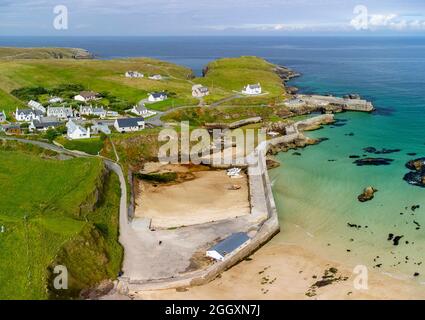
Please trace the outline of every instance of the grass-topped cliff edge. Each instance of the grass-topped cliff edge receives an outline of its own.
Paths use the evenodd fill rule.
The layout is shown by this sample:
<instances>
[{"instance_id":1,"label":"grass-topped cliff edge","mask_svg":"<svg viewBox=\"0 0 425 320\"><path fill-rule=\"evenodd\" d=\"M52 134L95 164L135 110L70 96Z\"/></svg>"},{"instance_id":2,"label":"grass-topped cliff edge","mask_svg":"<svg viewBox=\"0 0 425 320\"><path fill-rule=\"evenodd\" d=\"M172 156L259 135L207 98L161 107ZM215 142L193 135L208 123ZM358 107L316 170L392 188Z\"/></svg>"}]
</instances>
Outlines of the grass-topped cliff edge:
<instances>
[{"instance_id":1,"label":"grass-topped cliff edge","mask_svg":"<svg viewBox=\"0 0 425 320\"><path fill-rule=\"evenodd\" d=\"M77 298L81 290L94 286L104 280L115 279L121 267L122 249L118 242L118 223L120 190L117 177L109 175L100 159L92 158L84 158L61 160L57 154L36 147L13 142L0 142L0 165L3 169L0 175L1 192L0 199L0 241L0 299L26 299ZM53 280L56 275L51 272L57 264L67 267L69 275L69 290L54 291Z\"/></svg>"}]
</instances>

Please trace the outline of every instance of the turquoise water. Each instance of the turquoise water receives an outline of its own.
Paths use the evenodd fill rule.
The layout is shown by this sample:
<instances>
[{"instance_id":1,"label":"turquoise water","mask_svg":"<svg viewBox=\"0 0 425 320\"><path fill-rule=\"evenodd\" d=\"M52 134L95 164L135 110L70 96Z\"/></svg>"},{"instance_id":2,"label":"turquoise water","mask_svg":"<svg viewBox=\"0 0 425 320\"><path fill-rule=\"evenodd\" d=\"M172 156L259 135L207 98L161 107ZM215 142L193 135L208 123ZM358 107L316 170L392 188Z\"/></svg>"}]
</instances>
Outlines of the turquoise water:
<instances>
[{"instance_id":1,"label":"turquoise water","mask_svg":"<svg viewBox=\"0 0 425 320\"><path fill-rule=\"evenodd\" d=\"M425 106L425 50L422 39L417 40L415 47L391 46L387 43L387 50L365 47L360 58L355 51L347 58L352 49L329 49L329 57L316 57L312 51L310 63L300 63L298 67L305 74L293 83L306 92L343 94L349 92L357 92L371 100L378 109L375 114L347 113L339 114L336 118L348 120L343 127L329 127L306 134L312 137L325 137L329 140L301 151L302 156L294 156L291 151L278 156L283 166L272 171L271 176L274 183L274 191L283 231L278 237L279 241L294 242L317 250L329 258L354 265L363 264L385 272L401 278L412 278L415 271L421 274L415 278L419 282L425 281L425 189L409 185L401 179L408 171L404 166L408 160L425 156L425 119L423 115ZM366 154L362 149L370 146L378 148L401 149L401 152L375 156L395 159L391 165L374 167L367 166L357 167L349 156ZM360 203L356 198L366 186L373 186L379 190L372 202ZM404 236L397 247L387 240L389 233ZM361 225L361 229L349 228L346 223ZM415 213L409 208L413 205L422 205ZM421 225L421 229L417 230L413 220ZM412 152L418 156L408 156Z\"/></svg>"},{"instance_id":2,"label":"turquoise water","mask_svg":"<svg viewBox=\"0 0 425 320\"><path fill-rule=\"evenodd\" d=\"M313 137L328 137L329 141L301 150L302 156L295 156L290 152L278 156L283 166L271 172L283 232L277 237L277 241L298 243L322 253L328 258L352 264L381 265L377 270L411 278L414 272L419 272L418 282L425 282L425 189L411 186L402 180L407 170L404 166L405 162L415 157L405 155L411 152L418 153L417 157L425 157L425 37L347 37L105 37L0 37L0 45L17 46L51 46L84 47L104 59L120 57L149 56L189 66L198 74L209 61L219 58L246 55L257 55L276 63L288 66L302 73L293 83L307 93L331 93L337 95L355 92L372 101L379 111L374 114L343 113L338 118L349 120L345 126L325 129L308 134ZM383 155L395 160L390 166L370 167L356 167L349 155L363 155L362 149L370 146L378 148L403 149L398 153ZM360 204L357 199L363 188L370 185L380 190L373 201ZM389 233L405 236L396 248L387 239ZM404 209L418 204L422 206L412 215L411 209ZM347 228L347 223L362 225L361 229ZM418 222L422 227L418 231L412 221Z\"/></svg>"}]
</instances>

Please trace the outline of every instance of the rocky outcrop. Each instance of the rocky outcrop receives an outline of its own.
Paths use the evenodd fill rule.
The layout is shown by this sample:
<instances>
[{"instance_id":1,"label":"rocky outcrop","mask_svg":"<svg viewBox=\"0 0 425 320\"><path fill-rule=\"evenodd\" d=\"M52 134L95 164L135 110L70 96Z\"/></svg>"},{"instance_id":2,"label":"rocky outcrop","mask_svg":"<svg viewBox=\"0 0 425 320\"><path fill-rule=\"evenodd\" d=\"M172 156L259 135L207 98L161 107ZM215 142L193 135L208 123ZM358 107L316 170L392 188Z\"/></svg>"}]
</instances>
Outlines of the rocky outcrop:
<instances>
[{"instance_id":1,"label":"rocky outcrop","mask_svg":"<svg viewBox=\"0 0 425 320\"><path fill-rule=\"evenodd\" d=\"M364 189L362 194L358 196L358 200L361 202L364 202L372 200L374 197L374 195L378 190L374 188L371 186L368 187Z\"/></svg>"},{"instance_id":2,"label":"rocky outcrop","mask_svg":"<svg viewBox=\"0 0 425 320\"><path fill-rule=\"evenodd\" d=\"M286 67L282 66L276 66L274 70L283 81L283 82L287 82L292 79L296 77L299 77L301 74L294 71Z\"/></svg>"},{"instance_id":3,"label":"rocky outcrop","mask_svg":"<svg viewBox=\"0 0 425 320\"><path fill-rule=\"evenodd\" d=\"M406 174L403 179L404 180L408 183L415 186L424 187L425 189L425 158L420 158L418 159L412 160L406 163L406 167L410 170L412 170L412 171Z\"/></svg>"}]
</instances>

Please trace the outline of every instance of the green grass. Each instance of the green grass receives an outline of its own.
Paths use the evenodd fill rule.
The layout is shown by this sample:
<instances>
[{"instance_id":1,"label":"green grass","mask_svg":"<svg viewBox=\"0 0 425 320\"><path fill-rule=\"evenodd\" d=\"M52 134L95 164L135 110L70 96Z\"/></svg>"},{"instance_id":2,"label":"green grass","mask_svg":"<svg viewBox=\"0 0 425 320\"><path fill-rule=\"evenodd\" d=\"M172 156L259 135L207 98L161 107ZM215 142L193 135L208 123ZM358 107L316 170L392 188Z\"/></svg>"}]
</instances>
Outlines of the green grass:
<instances>
[{"instance_id":1,"label":"green grass","mask_svg":"<svg viewBox=\"0 0 425 320\"><path fill-rule=\"evenodd\" d=\"M211 62L208 66L208 72L206 77L194 79L193 81L208 86L212 94L204 99L208 102L212 102L235 93L233 91L241 92L244 86L251 84L260 83L264 92L270 93L265 96L246 98L234 101L231 104L263 104L284 99L285 90L281 79L274 71L274 65L258 57L240 57L238 58L227 58L221 59Z\"/></svg>"},{"instance_id":2,"label":"green grass","mask_svg":"<svg viewBox=\"0 0 425 320\"><path fill-rule=\"evenodd\" d=\"M65 265L71 275L70 290L59 294L67 297L74 296L81 288L94 285L103 279L114 278L120 269L122 250L117 241L118 233L118 223L119 185L116 177L105 176L102 162L98 159L75 159L63 161L55 159L55 154L51 152L45 153L35 147L26 147L15 143L11 145L0 143L0 183L3 187L0 193L0 226L5 226L5 232L0 234L0 299L45 299L53 296L47 289L51 281L49 270L56 262ZM90 243L93 259L82 253L88 249L77 244L84 239L84 243ZM99 201L98 197L99 190L103 190Z\"/></svg>"},{"instance_id":3,"label":"green grass","mask_svg":"<svg viewBox=\"0 0 425 320\"><path fill-rule=\"evenodd\" d=\"M66 149L71 150L81 151L91 155L98 155L101 151L102 150L105 142L98 137L86 139L76 140L69 140L63 137L61 137L56 139L56 141L65 147Z\"/></svg>"},{"instance_id":4,"label":"green grass","mask_svg":"<svg viewBox=\"0 0 425 320\"><path fill-rule=\"evenodd\" d=\"M0 61L0 89L9 94L12 90L24 87L40 86L47 88L52 88L62 84L79 84L90 90L101 92L107 92L112 95L125 100L133 104L148 97L150 92L167 90L170 94L174 94L176 98L188 103L198 103L191 96L191 84L188 80L193 72L189 69L169 63L147 58L140 59L110 60L106 61L98 60L24 60ZM150 80L146 77L141 79L126 79L124 73L129 70L137 70L147 75L157 73L167 76L166 80L158 81Z\"/></svg>"}]
</instances>

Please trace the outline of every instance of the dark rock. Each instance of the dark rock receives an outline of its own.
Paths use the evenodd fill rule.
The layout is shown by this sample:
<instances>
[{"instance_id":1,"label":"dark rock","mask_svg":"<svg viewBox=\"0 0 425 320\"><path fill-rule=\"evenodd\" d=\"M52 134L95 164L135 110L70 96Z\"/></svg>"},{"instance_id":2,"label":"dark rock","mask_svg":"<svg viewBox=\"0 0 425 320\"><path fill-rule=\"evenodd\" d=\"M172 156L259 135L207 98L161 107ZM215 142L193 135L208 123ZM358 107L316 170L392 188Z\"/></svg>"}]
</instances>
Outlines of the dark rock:
<instances>
[{"instance_id":1,"label":"dark rock","mask_svg":"<svg viewBox=\"0 0 425 320\"><path fill-rule=\"evenodd\" d=\"M358 200L361 202L364 202L372 200L374 197L374 195L378 190L370 186L366 188L365 188L362 194L358 196Z\"/></svg>"},{"instance_id":2,"label":"dark rock","mask_svg":"<svg viewBox=\"0 0 425 320\"><path fill-rule=\"evenodd\" d=\"M301 153L297 152L295 152L291 155L300 156L301 156Z\"/></svg>"},{"instance_id":3,"label":"dark rock","mask_svg":"<svg viewBox=\"0 0 425 320\"><path fill-rule=\"evenodd\" d=\"M407 162L406 165L406 166L409 170L420 171L424 170L425 168L425 158L421 158L413 160Z\"/></svg>"},{"instance_id":4,"label":"dark rock","mask_svg":"<svg viewBox=\"0 0 425 320\"><path fill-rule=\"evenodd\" d=\"M357 155L350 155L349 158L352 159L358 159L361 157Z\"/></svg>"},{"instance_id":5,"label":"dark rock","mask_svg":"<svg viewBox=\"0 0 425 320\"><path fill-rule=\"evenodd\" d=\"M389 165L394 161L393 159L383 158L363 158L365 159L360 159L353 162L355 164L358 166L374 166Z\"/></svg>"},{"instance_id":6,"label":"dark rock","mask_svg":"<svg viewBox=\"0 0 425 320\"><path fill-rule=\"evenodd\" d=\"M425 170L421 171L412 171L406 174L403 178L406 182L412 185L420 187L425 188Z\"/></svg>"},{"instance_id":7,"label":"dark rock","mask_svg":"<svg viewBox=\"0 0 425 320\"><path fill-rule=\"evenodd\" d=\"M393 244L394 246L398 246L400 241L404 236L395 236L393 239Z\"/></svg>"},{"instance_id":8,"label":"dark rock","mask_svg":"<svg viewBox=\"0 0 425 320\"><path fill-rule=\"evenodd\" d=\"M396 153L402 151L399 149L388 149L384 148L380 150L375 149L377 148L371 147L367 147L362 150L368 153L379 154L385 154Z\"/></svg>"},{"instance_id":9,"label":"dark rock","mask_svg":"<svg viewBox=\"0 0 425 320\"><path fill-rule=\"evenodd\" d=\"M390 233L388 236L388 239L386 240L390 241L394 238L394 234Z\"/></svg>"},{"instance_id":10,"label":"dark rock","mask_svg":"<svg viewBox=\"0 0 425 320\"><path fill-rule=\"evenodd\" d=\"M412 153L414 152L410 153L407 153L408 156L415 156L418 154L416 153Z\"/></svg>"},{"instance_id":11,"label":"dark rock","mask_svg":"<svg viewBox=\"0 0 425 320\"><path fill-rule=\"evenodd\" d=\"M418 277L420 274L421 273L415 272L414 275L414 277Z\"/></svg>"}]
</instances>

